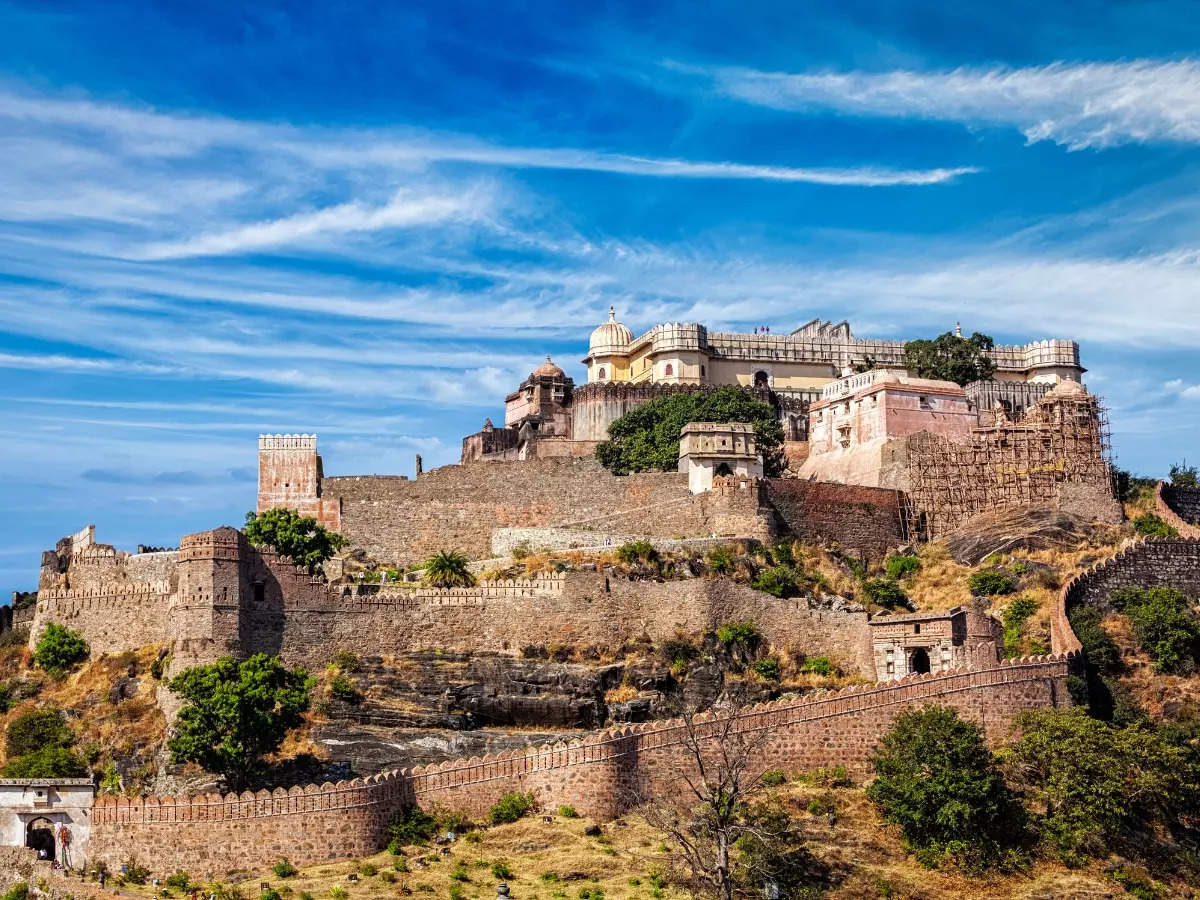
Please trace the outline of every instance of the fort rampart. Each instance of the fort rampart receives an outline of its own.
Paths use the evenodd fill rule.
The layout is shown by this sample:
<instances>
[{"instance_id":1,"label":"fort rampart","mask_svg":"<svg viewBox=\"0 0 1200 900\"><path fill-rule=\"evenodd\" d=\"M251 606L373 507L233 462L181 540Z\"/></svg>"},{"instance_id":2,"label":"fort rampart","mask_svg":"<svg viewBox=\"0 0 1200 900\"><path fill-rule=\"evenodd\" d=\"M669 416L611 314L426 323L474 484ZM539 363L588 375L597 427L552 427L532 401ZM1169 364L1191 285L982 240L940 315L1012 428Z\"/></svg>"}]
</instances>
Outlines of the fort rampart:
<instances>
[{"instance_id":1,"label":"fort rampart","mask_svg":"<svg viewBox=\"0 0 1200 900\"><path fill-rule=\"evenodd\" d=\"M732 620L753 620L773 645L835 656L850 669L870 673L864 611L857 606L829 606L802 598L783 600L720 577L649 581L601 571L573 571L530 579L485 582L470 588L435 590L404 583L392 585L335 585L294 565L290 559L252 547L238 530L224 528L185 537L166 582L132 582L122 557L110 555L106 580L86 589L45 588L39 592L32 640L48 622L59 622L80 631L94 651L114 653L153 644L171 646L173 667L209 662L225 654L273 653L313 669L323 667L339 649L384 656L431 649L471 650L483 647L516 653L528 645L613 648L645 637L658 643L682 632L694 636Z\"/></svg>"},{"instance_id":2,"label":"fort rampart","mask_svg":"<svg viewBox=\"0 0 1200 900\"><path fill-rule=\"evenodd\" d=\"M575 742L392 772L352 782L228 796L99 798L93 811L90 857L116 865L128 857L151 858L164 871L180 868L207 876L266 867L285 854L301 865L376 852L386 841L386 823L405 804L449 806L479 817L506 792L531 790L545 809L569 802L585 815L604 819L625 810L640 793L670 790L684 762L684 726L676 720L603 731ZM1023 710L1069 704L1065 687L1069 658L1059 655L1010 661L983 671L941 673L756 706L739 713L735 730L771 734L761 750L761 764L793 771L843 764L859 778L866 773L874 743L901 711L930 703L949 705L982 725L991 741L1010 737L1014 716ZM699 716L700 729L712 728L713 715Z\"/></svg>"},{"instance_id":3,"label":"fort rampart","mask_svg":"<svg viewBox=\"0 0 1200 900\"><path fill-rule=\"evenodd\" d=\"M1155 496L1157 513L1183 537L1200 538L1200 488L1190 488L1166 484L1160 481L1156 486Z\"/></svg>"}]
</instances>

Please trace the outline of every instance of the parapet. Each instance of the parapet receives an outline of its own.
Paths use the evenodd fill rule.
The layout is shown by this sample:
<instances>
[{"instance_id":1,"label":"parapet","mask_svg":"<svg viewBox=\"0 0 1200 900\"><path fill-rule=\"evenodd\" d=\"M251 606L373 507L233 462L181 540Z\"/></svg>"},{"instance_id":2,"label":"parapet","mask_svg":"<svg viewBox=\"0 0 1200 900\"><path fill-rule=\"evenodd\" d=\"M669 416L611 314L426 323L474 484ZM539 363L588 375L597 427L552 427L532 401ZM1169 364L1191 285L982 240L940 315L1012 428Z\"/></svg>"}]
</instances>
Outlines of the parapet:
<instances>
[{"instance_id":1,"label":"parapet","mask_svg":"<svg viewBox=\"0 0 1200 900\"><path fill-rule=\"evenodd\" d=\"M315 452L317 447L317 436L313 434L260 434L258 440L259 450L310 450Z\"/></svg>"}]
</instances>

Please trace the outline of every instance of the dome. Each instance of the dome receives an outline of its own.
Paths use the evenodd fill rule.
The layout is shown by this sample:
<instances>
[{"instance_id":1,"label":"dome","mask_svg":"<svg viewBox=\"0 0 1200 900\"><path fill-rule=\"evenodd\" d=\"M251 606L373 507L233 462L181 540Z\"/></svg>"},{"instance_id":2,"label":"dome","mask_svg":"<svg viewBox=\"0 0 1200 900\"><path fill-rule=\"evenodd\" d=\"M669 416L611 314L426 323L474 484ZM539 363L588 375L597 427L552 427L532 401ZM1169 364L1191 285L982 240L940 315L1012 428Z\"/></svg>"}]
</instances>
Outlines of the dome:
<instances>
[{"instance_id":1,"label":"dome","mask_svg":"<svg viewBox=\"0 0 1200 900\"><path fill-rule=\"evenodd\" d=\"M589 351L624 349L633 339L633 334L627 327L616 321L614 309L611 305L609 319L592 332L589 342Z\"/></svg>"},{"instance_id":2,"label":"dome","mask_svg":"<svg viewBox=\"0 0 1200 900\"><path fill-rule=\"evenodd\" d=\"M548 376L556 378L561 378L565 377L565 371L552 362L551 358L548 354L545 362L531 373L535 376Z\"/></svg>"}]
</instances>

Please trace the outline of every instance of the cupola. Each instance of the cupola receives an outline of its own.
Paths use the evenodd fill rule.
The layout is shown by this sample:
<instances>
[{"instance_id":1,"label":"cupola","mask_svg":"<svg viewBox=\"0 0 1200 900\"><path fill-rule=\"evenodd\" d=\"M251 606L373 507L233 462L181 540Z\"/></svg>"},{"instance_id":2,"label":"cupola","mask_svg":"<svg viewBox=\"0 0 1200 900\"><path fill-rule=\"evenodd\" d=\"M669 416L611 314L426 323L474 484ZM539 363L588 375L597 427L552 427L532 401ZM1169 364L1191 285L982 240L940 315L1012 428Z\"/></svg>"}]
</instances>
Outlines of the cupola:
<instances>
[{"instance_id":1,"label":"cupola","mask_svg":"<svg viewBox=\"0 0 1200 900\"><path fill-rule=\"evenodd\" d=\"M589 343L589 351L591 355L623 354L633 339L633 334L627 327L615 320L615 308L610 305L609 319L592 332Z\"/></svg>"}]
</instances>

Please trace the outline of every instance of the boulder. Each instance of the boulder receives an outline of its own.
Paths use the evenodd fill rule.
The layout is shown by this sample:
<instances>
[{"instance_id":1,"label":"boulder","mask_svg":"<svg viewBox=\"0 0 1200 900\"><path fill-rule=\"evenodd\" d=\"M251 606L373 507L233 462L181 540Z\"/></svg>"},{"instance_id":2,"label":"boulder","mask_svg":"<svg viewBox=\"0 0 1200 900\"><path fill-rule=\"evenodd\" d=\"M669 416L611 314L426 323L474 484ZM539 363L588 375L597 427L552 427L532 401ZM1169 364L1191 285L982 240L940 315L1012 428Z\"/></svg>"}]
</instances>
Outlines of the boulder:
<instances>
[{"instance_id":1,"label":"boulder","mask_svg":"<svg viewBox=\"0 0 1200 900\"><path fill-rule=\"evenodd\" d=\"M1075 549L1096 535L1098 527L1071 513L1058 509L1036 506L1022 507L989 511L970 518L945 538L946 544L953 559L960 564L975 566L993 554L1008 553L1018 550Z\"/></svg>"}]
</instances>

